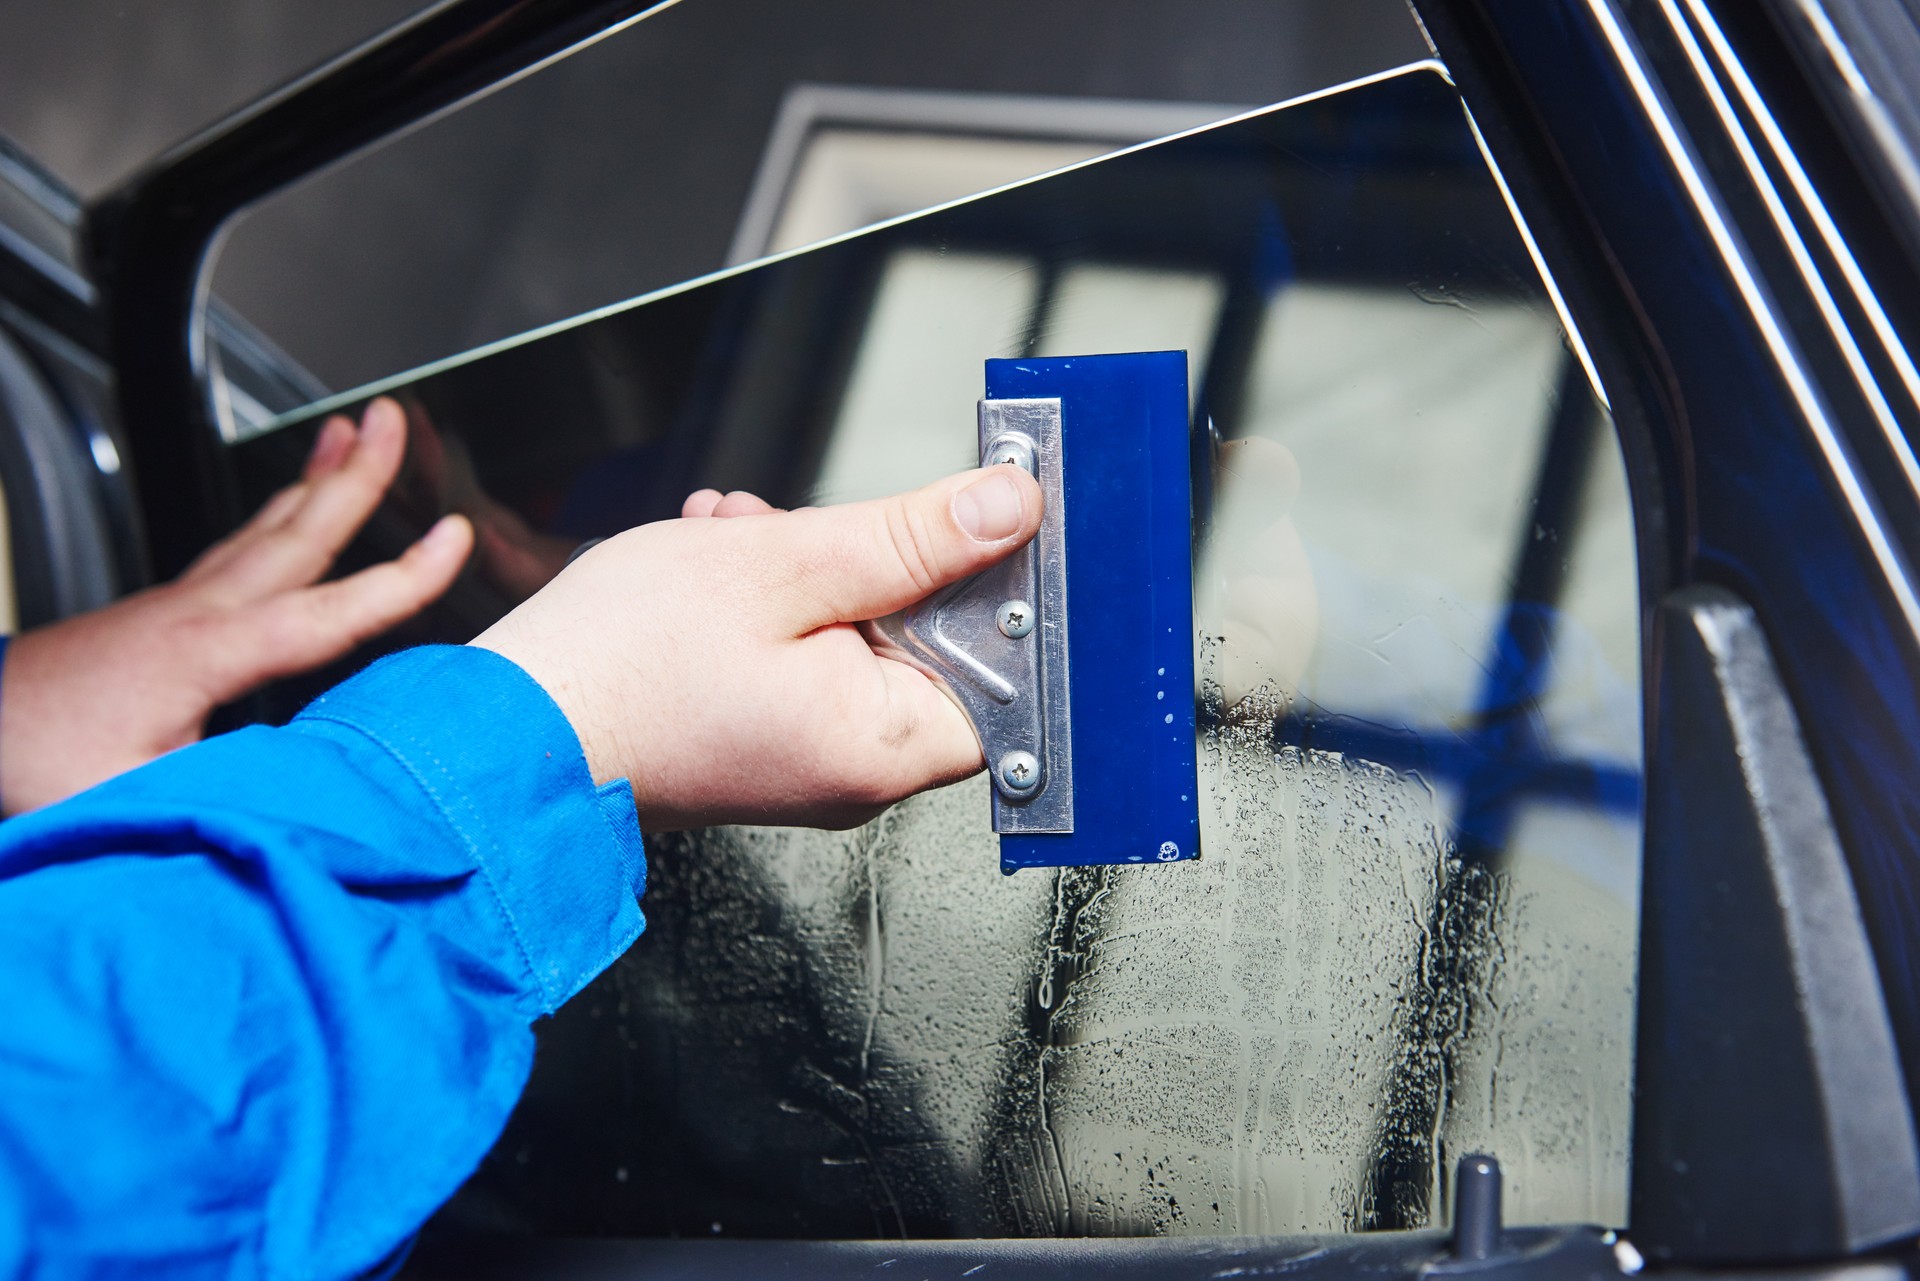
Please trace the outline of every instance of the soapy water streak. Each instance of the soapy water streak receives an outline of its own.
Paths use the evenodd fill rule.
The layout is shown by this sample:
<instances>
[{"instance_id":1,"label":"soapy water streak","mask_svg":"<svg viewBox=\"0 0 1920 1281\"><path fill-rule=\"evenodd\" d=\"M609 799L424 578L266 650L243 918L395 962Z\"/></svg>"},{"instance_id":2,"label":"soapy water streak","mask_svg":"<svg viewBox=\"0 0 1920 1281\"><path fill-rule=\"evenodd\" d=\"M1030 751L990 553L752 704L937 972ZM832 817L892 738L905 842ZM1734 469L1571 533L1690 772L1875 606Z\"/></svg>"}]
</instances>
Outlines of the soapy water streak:
<instances>
[{"instance_id":1,"label":"soapy water streak","mask_svg":"<svg viewBox=\"0 0 1920 1281\"><path fill-rule=\"evenodd\" d=\"M1514 1220L1615 1220L1624 1182L1631 923L1549 883L1461 858L1450 837L1450 799L1420 777L1346 755L1274 742L1274 726L1299 709L1266 688L1223 710L1214 686L1201 707L1202 858L1192 863L999 874L982 780L916 798L855 833L730 829L653 842L648 939L564 1014L542 1053L567 1055L525 1104L593 1115L615 1210L553 1206L553 1224L619 1222L625 1230L804 1236L1029 1236L1330 1231L1443 1222L1440 1173L1447 1153L1489 1146L1509 1162ZM583 1073L564 1062L618 1065L603 1101L582 1108ZM540 1153L493 1176L542 1181Z\"/></svg>"}]
</instances>

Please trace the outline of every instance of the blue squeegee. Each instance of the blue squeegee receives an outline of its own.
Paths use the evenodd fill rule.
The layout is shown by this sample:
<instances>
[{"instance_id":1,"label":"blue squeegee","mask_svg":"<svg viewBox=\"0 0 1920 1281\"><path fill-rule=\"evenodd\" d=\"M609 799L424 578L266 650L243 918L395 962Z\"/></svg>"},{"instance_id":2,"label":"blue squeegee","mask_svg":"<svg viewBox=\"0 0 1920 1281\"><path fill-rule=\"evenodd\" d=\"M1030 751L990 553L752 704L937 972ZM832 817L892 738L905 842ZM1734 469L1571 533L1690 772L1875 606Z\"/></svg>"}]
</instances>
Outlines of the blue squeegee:
<instances>
[{"instance_id":1,"label":"blue squeegee","mask_svg":"<svg viewBox=\"0 0 1920 1281\"><path fill-rule=\"evenodd\" d=\"M986 361L986 397L979 405L981 462L1018 464L1033 472L1047 498L1046 520L1029 550L877 626L887 640L944 683L979 732L993 783L993 819L1005 873L1025 867L1172 862L1196 857L1199 837L1195 734L1191 449L1185 352Z\"/></svg>"}]
</instances>

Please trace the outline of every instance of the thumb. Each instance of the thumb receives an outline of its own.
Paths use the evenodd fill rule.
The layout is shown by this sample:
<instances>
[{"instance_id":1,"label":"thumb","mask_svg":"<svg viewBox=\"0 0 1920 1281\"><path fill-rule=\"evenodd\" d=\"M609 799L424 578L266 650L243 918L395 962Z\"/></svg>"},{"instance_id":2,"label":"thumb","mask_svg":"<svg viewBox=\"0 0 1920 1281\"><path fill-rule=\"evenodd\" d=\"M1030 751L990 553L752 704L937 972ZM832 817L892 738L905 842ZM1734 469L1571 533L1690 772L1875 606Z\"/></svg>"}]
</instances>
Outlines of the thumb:
<instances>
[{"instance_id":1,"label":"thumb","mask_svg":"<svg viewBox=\"0 0 1920 1281\"><path fill-rule=\"evenodd\" d=\"M1034 478L1016 466L1002 465L962 473L912 492L878 500L790 513L793 566L799 629L806 632L831 623L863 621L893 613L954 582L985 569L1026 546L1041 525L1042 493Z\"/></svg>"}]
</instances>

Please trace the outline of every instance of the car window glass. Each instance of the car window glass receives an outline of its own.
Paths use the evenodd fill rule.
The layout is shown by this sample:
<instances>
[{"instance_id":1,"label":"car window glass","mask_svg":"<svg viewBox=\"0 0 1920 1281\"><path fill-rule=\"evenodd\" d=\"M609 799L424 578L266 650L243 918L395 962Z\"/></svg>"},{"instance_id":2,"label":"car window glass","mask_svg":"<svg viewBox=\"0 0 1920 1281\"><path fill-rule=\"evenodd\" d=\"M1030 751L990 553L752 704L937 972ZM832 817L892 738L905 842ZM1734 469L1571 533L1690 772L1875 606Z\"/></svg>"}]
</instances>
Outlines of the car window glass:
<instances>
[{"instance_id":1,"label":"car window glass","mask_svg":"<svg viewBox=\"0 0 1920 1281\"><path fill-rule=\"evenodd\" d=\"M996 866L984 783L912 800L854 836L742 830L701 835L664 854L671 944L623 964L615 987L634 1027L667 1028L703 1084L675 1098L699 1144L740 1138L730 1111L775 1086L787 1142L852 1169L843 1182L879 1231L1040 1235L1331 1231L1441 1223L1446 1155L1488 1149L1509 1163L1508 1211L1517 1221L1624 1220L1638 837L1638 644L1609 656L1582 620L1599 615L1616 637L1638 633L1629 516L1620 453L1552 314L1530 290L1454 305L1411 290L1301 282L1278 292L1261 317L1243 417L1220 472L1200 581L1203 856L1193 867L1023 873L977 896L957 892ZM887 266L822 474L821 498L884 492L963 465L972 444L966 350L1018 351L1006 317L1024 314L1040 272L1003 258L905 252ZM1061 288L1045 345L1089 351L1189 341L1204 354L1222 292L1204 276L1088 266L1115 320ZM1580 508L1540 511L1540 473L1554 429L1579 441ZM1515 608L1516 564L1535 546L1563 565L1565 599ZM757 1051L791 998L821 1024L812 1034ZM711 980L692 978L671 952L697 939L716 962ZM1551 628L1536 670L1509 655L1540 621ZM898 393L874 403L869 365L885 368ZM775 936L758 935L765 901L781 904ZM790 989L795 962L820 990ZM738 1055L740 1077L709 1076Z\"/></svg>"},{"instance_id":2,"label":"car window glass","mask_svg":"<svg viewBox=\"0 0 1920 1281\"><path fill-rule=\"evenodd\" d=\"M1612 429L1444 77L1415 69L961 204L407 376L392 384L446 463L428 481L497 533L449 607L449 630L482 624L557 567L577 539L672 511L694 484L753 488L783 505L884 493L968 464L983 358L1133 348L1187 350L1202 460L1196 540L1202 858L1168 866L1000 873L981 779L915 798L853 833L735 828L653 840L643 942L546 1027L533 1083L507 1135L450 1215L467 1222L565 1232L818 1236L1259 1233L1442 1224L1450 1158L1481 1149L1504 1160L1510 1220L1617 1223L1624 1219L1639 846L1639 609L1626 475ZM283 422L235 453L255 493L295 468L311 416Z\"/></svg>"},{"instance_id":3,"label":"car window glass","mask_svg":"<svg viewBox=\"0 0 1920 1281\"><path fill-rule=\"evenodd\" d=\"M909 5L839 0L797 6L772 0L683 0L620 33L264 204L233 229L216 267L214 289L297 361L333 387L347 387L721 268L733 261L743 222L764 218L743 257L827 236L1425 56L1425 43L1402 1L1192 0L1179 6L1115 0L949 0Z\"/></svg>"}]
</instances>

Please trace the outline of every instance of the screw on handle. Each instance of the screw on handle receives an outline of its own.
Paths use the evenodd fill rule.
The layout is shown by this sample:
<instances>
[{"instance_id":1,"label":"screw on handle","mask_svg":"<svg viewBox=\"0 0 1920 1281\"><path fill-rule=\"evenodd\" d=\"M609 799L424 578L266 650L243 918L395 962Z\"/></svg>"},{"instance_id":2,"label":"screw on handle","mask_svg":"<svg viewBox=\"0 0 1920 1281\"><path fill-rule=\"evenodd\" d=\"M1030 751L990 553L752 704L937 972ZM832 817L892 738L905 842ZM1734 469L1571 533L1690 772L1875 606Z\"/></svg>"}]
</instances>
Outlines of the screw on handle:
<instances>
[{"instance_id":1,"label":"screw on handle","mask_svg":"<svg viewBox=\"0 0 1920 1281\"><path fill-rule=\"evenodd\" d=\"M1031 634L1034 624L1034 610L1026 600L1014 599L1001 604L996 614L996 623L1001 633L1011 639L1020 640Z\"/></svg>"},{"instance_id":2,"label":"screw on handle","mask_svg":"<svg viewBox=\"0 0 1920 1281\"><path fill-rule=\"evenodd\" d=\"M1037 789L1041 780L1040 763L1033 753L1023 750L1013 750L1000 757L995 773L1003 794L1016 797L1023 797Z\"/></svg>"},{"instance_id":3,"label":"screw on handle","mask_svg":"<svg viewBox=\"0 0 1920 1281\"><path fill-rule=\"evenodd\" d=\"M1490 1155L1470 1154L1458 1161L1455 1177L1452 1254L1462 1260L1486 1260L1497 1250L1502 1232L1502 1176L1498 1161Z\"/></svg>"}]
</instances>

